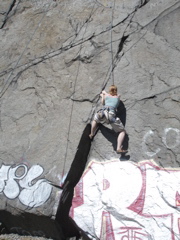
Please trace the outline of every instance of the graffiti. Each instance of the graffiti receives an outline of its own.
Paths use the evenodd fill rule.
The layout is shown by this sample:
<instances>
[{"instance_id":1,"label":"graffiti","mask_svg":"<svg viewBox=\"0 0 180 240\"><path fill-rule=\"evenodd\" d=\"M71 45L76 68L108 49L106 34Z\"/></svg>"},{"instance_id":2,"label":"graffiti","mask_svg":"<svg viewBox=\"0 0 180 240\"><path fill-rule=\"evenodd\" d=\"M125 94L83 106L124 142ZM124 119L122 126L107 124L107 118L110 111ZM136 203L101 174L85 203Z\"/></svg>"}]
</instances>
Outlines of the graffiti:
<instances>
[{"instance_id":1,"label":"graffiti","mask_svg":"<svg viewBox=\"0 0 180 240\"><path fill-rule=\"evenodd\" d=\"M47 179L36 179L41 176L43 172L43 168L39 165L36 165L32 166L29 170L28 167L24 164L19 164L19 165L15 167L8 165L2 165L0 169L0 193L4 193L4 194L7 198L12 200L18 198L22 204L23 204L29 207L37 207L45 203L49 198L52 190L52 186L45 180Z\"/></svg>"},{"instance_id":2,"label":"graffiti","mask_svg":"<svg viewBox=\"0 0 180 240\"><path fill-rule=\"evenodd\" d=\"M110 184L108 180L107 179L103 179L103 190L105 190L109 188L110 186Z\"/></svg>"},{"instance_id":3,"label":"graffiti","mask_svg":"<svg viewBox=\"0 0 180 240\"><path fill-rule=\"evenodd\" d=\"M164 144L168 149L172 149L176 147L180 144L180 130L176 128L166 128L164 131L164 133L162 139L162 140ZM174 139L175 139L174 143L171 144L167 143L167 137L170 132L174 132L174 136L175 134Z\"/></svg>"},{"instance_id":4,"label":"graffiti","mask_svg":"<svg viewBox=\"0 0 180 240\"><path fill-rule=\"evenodd\" d=\"M165 128L163 133L162 136L162 141L164 145L167 149L171 149L171 150L175 148L180 145L180 130L176 128ZM154 151L148 151L148 146L147 148L148 142L148 140L152 139L155 137L155 133L151 130L150 130L144 135L143 139L142 146L143 151L145 152L147 156L152 157L153 157L158 154L161 150L160 148L154 147L153 146ZM173 134L173 137L171 137L171 141L168 142L168 136L170 139L171 134Z\"/></svg>"},{"instance_id":5,"label":"graffiti","mask_svg":"<svg viewBox=\"0 0 180 240\"><path fill-rule=\"evenodd\" d=\"M20 165L16 167L13 168L9 166L3 166L3 164L0 170L5 176L6 173L5 182L1 176L1 188L3 191L6 197L10 199L15 199L19 194L19 186L16 180L19 180L23 178L27 173L27 166L25 165ZM20 168L24 168L24 174L23 174L20 176L16 176L16 171Z\"/></svg>"},{"instance_id":6,"label":"graffiti","mask_svg":"<svg viewBox=\"0 0 180 240\"><path fill-rule=\"evenodd\" d=\"M80 181L76 186L72 203L71 215L80 228L92 235L105 240L120 240L141 240L155 239L168 240L178 240L180 232L180 214L179 210L180 202L180 169L175 169L161 168L152 160L141 162L137 164L132 162L120 162L118 159L105 162L100 162L92 161L87 168Z\"/></svg>"},{"instance_id":7,"label":"graffiti","mask_svg":"<svg viewBox=\"0 0 180 240\"><path fill-rule=\"evenodd\" d=\"M109 239L114 240L115 240L114 231L113 233L113 228L111 220L111 215L107 212L103 211L102 214L102 218L101 233L100 239L109 240Z\"/></svg>"},{"instance_id":8,"label":"graffiti","mask_svg":"<svg viewBox=\"0 0 180 240\"><path fill-rule=\"evenodd\" d=\"M145 237L146 240L148 236L148 235L140 231L143 229L136 227L120 227L121 231L121 232L118 233L121 235L121 239L120 237L121 240L125 239L130 240L140 240L144 239L141 237Z\"/></svg>"},{"instance_id":9,"label":"graffiti","mask_svg":"<svg viewBox=\"0 0 180 240\"><path fill-rule=\"evenodd\" d=\"M143 140L142 147L145 153L150 157L152 157L156 155L160 150L160 148L157 148L154 152L150 152L148 151L146 146L147 140L149 137L154 135L153 131L151 130L150 130L144 135Z\"/></svg>"}]
</instances>

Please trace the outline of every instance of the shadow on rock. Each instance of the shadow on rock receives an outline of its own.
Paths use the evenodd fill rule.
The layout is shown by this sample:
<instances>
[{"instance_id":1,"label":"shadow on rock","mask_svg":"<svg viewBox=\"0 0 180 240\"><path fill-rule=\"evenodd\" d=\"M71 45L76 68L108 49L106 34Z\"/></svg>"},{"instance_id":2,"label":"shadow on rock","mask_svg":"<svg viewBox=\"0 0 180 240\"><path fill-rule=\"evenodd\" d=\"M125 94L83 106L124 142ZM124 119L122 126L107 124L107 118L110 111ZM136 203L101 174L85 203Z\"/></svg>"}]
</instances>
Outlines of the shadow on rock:
<instances>
[{"instance_id":1,"label":"shadow on rock","mask_svg":"<svg viewBox=\"0 0 180 240\"><path fill-rule=\"evenodd\" d=\"M121 160L119 161L128 161L130 159L130 155L126 155L126 153L122 153L119 159Z\"/></svg>"},{"instance_id":2,"label":"shadow on rock","mask_svg":"<svg viewBox=\"0 0 180 240\"><path fill-rule=\"evenodd\" d=\"M80 179L82 175L86 165L88 156L91 146L91 140L89 137L91 126L92 125L88 124L87 125L84 130L79 143L74 159L72 163L68 174L65 180L63 187L63 192L62 192L57 212L55 221L56 221L62 234L61 238L62 240L66 240L67 238L76 237L76 239L78 239L82 236L84 240L90 240L89 238L83 230L78 227L72 218L70 218L69 213L72 203L73 196L74 192L74 188Z\"/></svg>"},{"instance_id":3,"label":"shadow on rock","mask_svg":"<svg viewBox=\"0 0 180 240\"><path fill-rule=\"evenodd\" d=\"M110 142L111 142L113 147L114 151L116 151L117 145L117 138L118 134L113 131L113 130L108 128L101 124L99 125L99 129L104 137Z\"/></svg>"},{"instance_id":4,"label":"shadow on rock","mask_svg":"<svg viewBox=\"0 0 180 240\"><path fill-rule=\"evenodd\" d=\"M117 114L116 115L119 119L120 117L120 119L124 126L126 125L126 109L124 104L121 100L120 103L117 109Z\"/></svg>"}]
</instances>

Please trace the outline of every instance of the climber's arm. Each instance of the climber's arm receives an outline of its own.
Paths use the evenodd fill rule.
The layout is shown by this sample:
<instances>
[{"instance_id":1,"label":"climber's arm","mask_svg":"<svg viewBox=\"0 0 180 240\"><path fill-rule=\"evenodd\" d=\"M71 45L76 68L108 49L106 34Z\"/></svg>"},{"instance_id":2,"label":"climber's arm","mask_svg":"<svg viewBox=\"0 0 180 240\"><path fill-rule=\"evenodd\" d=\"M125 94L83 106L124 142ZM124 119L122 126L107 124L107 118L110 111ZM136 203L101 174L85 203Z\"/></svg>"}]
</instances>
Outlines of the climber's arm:
<instances>
[{"instance_id":1,"label":"climber's arm","mask_svg":"<svg viewBox=\"0 0 180 240\"><path fill-rule=\"evenodd\" d=\"M107 93L104 89L100 95L101 97L101 102L104 106L105 102L105 98L107 94Z\"/></svg>"}]
</instances>

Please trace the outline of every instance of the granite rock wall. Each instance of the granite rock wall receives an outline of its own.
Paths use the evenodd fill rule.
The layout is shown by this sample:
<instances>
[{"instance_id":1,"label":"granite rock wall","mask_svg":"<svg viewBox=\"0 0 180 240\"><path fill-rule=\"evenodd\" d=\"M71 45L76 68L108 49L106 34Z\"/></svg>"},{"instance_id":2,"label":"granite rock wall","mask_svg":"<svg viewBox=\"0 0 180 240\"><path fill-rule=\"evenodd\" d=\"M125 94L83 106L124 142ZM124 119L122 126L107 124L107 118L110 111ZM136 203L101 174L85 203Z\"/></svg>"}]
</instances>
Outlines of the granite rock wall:
<instances>
[{"instance_id":1,"label":"granite rock wall","mask_svg":"<svg viewBox=\"0 0 180 240\"><path fill-rule=\"evenodd\" d=\"M179 68L180 56L179 24L180 20L180 2L176 0L128 0L124 1L94 0L5 0L0 3L0 137L0 192L1 210L16 215L27 214L54 219L62 190L53 185L61 186L72 164L83 129L91 120L95 111L100 107L99 95L103 88L107 89L112 84L116 84L122 101L118 113L126 129L126 137L124 143L124 148L128 149L128 153L122 156L116 155L116 142L117 136L108 125L101 126L93 141L88 160L108 161L115 157L121 160L129 160L137 163L145 159L152 159L163 168L178 168L180 160L180 125L179 102L180 72Z\"/></svg>"}]
</instances>

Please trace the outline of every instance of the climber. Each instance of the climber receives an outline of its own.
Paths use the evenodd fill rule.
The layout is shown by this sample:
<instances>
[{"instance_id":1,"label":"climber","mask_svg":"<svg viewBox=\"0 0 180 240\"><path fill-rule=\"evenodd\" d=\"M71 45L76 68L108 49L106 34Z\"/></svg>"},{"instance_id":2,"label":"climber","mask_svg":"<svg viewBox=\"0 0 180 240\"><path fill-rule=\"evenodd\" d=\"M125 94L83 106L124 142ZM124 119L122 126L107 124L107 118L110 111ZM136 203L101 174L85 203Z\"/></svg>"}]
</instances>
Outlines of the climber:
<instances>
[{"instance_id":1,"label":"climber","mask_svg":"<svg viewBox=\"0 0 180 240\"><path fill-rule=\"evenodd\" d=\"M124 153L128 151L122 149L122 145L125 135L126 134L125 129L122 123L118 117L116 117L117 107L119 106L120 102L120 97L121 96L117 95L117 88L115 85L111 85L109 89L109 93L107 93L104 89L100 95L101 97L101 102L104 106L103 108L98 111L97 111L91 124L91 132L89 136L92 139L98 127L98 124L101 123L106 123L111 125L115 132L119 132L119 134L117 140L117 148L116 152L119 153Z\"/></svg>"}]
</instances>

